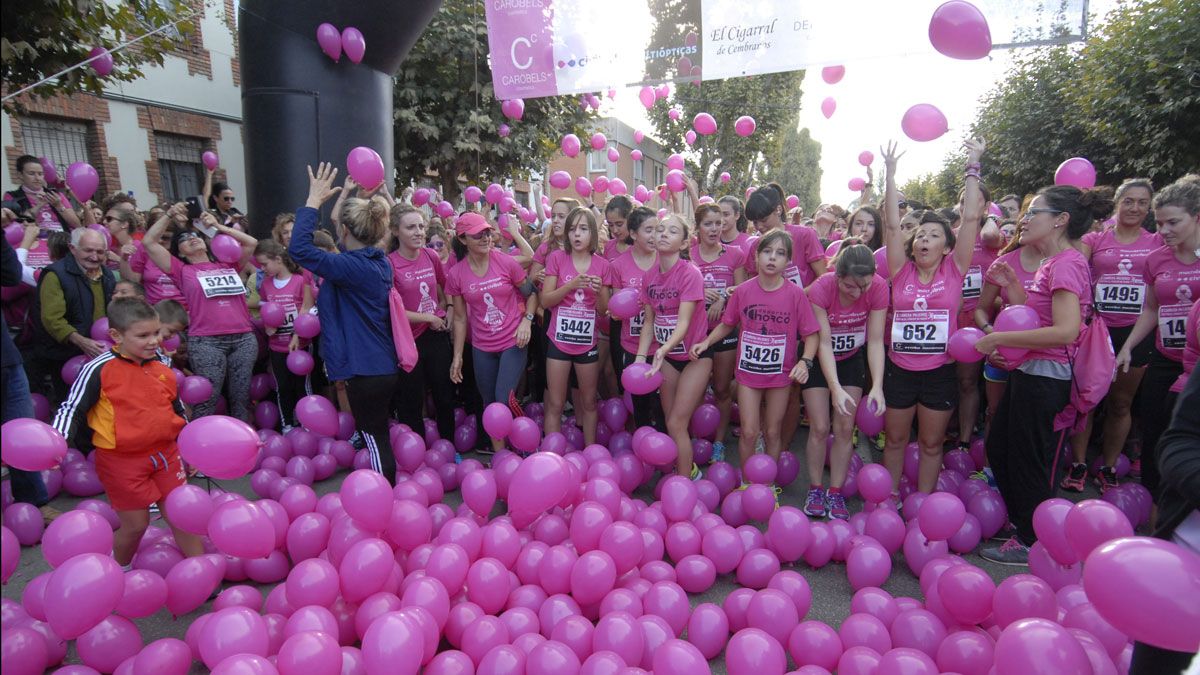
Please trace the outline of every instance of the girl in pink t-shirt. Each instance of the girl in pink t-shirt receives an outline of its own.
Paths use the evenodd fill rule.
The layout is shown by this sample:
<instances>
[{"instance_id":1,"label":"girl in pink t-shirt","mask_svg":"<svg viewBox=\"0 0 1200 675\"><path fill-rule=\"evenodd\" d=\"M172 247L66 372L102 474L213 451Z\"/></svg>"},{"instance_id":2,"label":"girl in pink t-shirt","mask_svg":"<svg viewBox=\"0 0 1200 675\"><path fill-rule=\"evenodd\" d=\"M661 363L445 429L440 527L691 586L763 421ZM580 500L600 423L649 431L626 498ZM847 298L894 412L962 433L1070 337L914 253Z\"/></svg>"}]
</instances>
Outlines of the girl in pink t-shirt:
<instances>
[{"instance_id":1,"label":"girl in pink t-shirt","mask_svg":"<svg viewBox=\"0 0 1200 675\"><path fill-rule=\"evenodd\" d=\"M1182 361L1189 333L1196 329L1190 324L1192 305L1200 296L1200 182L1190 175L1161 190L1154 198L1154 211L1159 233L1165 245L1146 256L1143 275L1148 291L1145 307L1117 356L1118 371L1128 370L1134 361L1133 350L1145 336L1156 333L1156 348L1141 385L1139 418L1142 426L1142 483L1157 499L1159 476L1155 451L1159 438L1168 424L1177 396L1170 390L1182 371Z\"/></svg>"},{"instance_id":2,"label":"girl in pink t-shirt","mask_svg":"<svg viewBox=\"0 0 1200 675\"><path fill-rule=\"evenodd\" d=\"M645 207L638 207L631 211L626 222L632 244L629 249L611 262L612 288L614 292L626 289L635 289L640 294L646 274L657 265L658 256L655 246L657 235L658 221L653 211ZM633 363L638 350L641 333L645 324L645 313L643 308L637 315L622 321L611 319L611 331L619 337L609 343L614 353L617 381L620 386L620 377L626 367ZM634 408L633 417L636 426L651 426L660 431L666 428L662 413L661 402L656 392L644 395L633 395Z\"/></svg>"},{"instance_id":3,"label":"girl in pink t-shirt","mask_svg":"<svg viewBox=\"0 0 1200 675\"><path fill-rule=\"evenodd\" d=\"M959 326L972 326L974 321L974 314L982 292L984 274L999 255L999 250L1005 245L995 215L987 214L978 229L978 233L975 237L971 260L962 282L962 302L957 322ZM959 450L968 451L977 423L980 404L979 379L983 369L983 362L958 362L956 366L958 393ZM960 192L958 212L963 213L963 196ZM961 226L956 236L961 234Z\"/></svg>"},{"instance_id":4,"label":"girl in pink t-shirt","mask_svg":"<svg viewBox=\"0 0 1200 675\"><path fill-rule=\"evenodd\" d=\"M720 323L729 292L747 279L744 267L745 255L743 249L722 243L723 221L720 207L712 204L698 206L695 213L697 242L691 246L690 257L702 274L705 296L706 330L710 331ZM713 445L713 461L723 461L725 447L723 441L727 434L732 404L732 387L736 358L737 336L730 336L714 346L712 384L717 406L721 414Z\"/></svg>"},{"instance_id":5,"label":"girl in pink t-shirt","mask_svg":"<svg viewBox=\"0 0 1200 675\"><path fill-rule=\"evenodd\" d=\"M146 301L153 306L163 300L174 300L186 306L185 298L169 275L150 262L143 241L135 241L122 248L123 260L121 269L122 277L139 282L145 290ZM131 255L125 256L124 251L132 249ZM170 234L167 238L169 246Z\"/></svg>"},{"instance_id":6,"label":"girl in pink t-shirt","mask_svg":"<svg viewBox=\"0 0 1200 675\"><path fill-rule=\"evenodd\" d=\"M748 258L753 254L748 247L749 236L746 231L748 226L748 221L744 213L744 206L741 200L734 196L728 195L719 199L717 203L722 215L722 222L721 243L726 245L741 248Z\"/></svg>"},{"instance_id":7,"label":"girl in pink t-shirt","mask_svg":"<svg viewBox=\"0 0 1200 675\"><path fill-rule=\"evenodd\" d=\"M1096 312L1106 321L1112 343L1118 349L1125 343L1144 307L1147 289L1143 276L1147 255L1162 246L1162 237L1144 230L1143 223L1152 203L1153 192L1151 183L1143 178L1124 181L1117 191L1115 226L1101 231L1089 232L1082 237L1081 251L1090 264ZM1149 334L1132 351L1133 360L1128 371L1119 370L1105 398L1105 408L1101 467L1095 477L1102 492L1119 484L1114 466L1127 440L1132 421L1131 406L1154 351L1154 339ZM1072 438L1073 463L1062 483L1063 489L1080 493L1087 477L1087 454L1091 425L1090 412L1088 426Z\"/></svg>"},{"instance_id":8,"label":"girl in pink t-shirt","mask_svg":"<svg viewBox=\"0 0 1200 675\"><path fill-rule=\"evenodd\" d=\"M171 207L145 234L143 243L150 261L170 277L183 294L189 314L188 341L189 360L193 371L209 380L213 385L210 399L195 406L192 411L197 418L215 413L217 399L224 389L228 389L230 414L244 421L250 421L250 380L258 352L258 342L253 331L246 300L246 288L239 273L244 267L243 262L227 263L213 261L204 237L189 228L186 209L182 203ZM201 216L204 226L233 237L241 244L244 261L253 254L257 241L253 236L222 224L206 210ZM173 251L163 245L162 238L172 220L179 229L171 244Z\"/></svg>"},{"instance_id":9,"label":"girl in pink t-shirt","mask_svg":"<svg viewBox=\"0 0 1200 675\"><path fill-rule=\"evenodd\" d=\"M827 265L824 250L816 233L812 228L785 224L782 215L783 204L781 192L773 188L773 184L755 191L747 201L746 216L756 227L760 235L778 229L785 230L793 239L793 258L784 273L786 279L795 284L805 288L826 271ZM747 256L747 271L749 276L756 274L755 265L756 256ZM752 240L748 242L748 248L756 249L756 245Z\"/></svg>"},{"instance_id":10,"label":"girl in pink t-shirt","mask_svg":"<svg viewBox=\"0 0 1200 675\"><path fill-rule=\"evenodd\" d=\"M268 339L269 363L275 381L279 410L285 429L296 426L295 407L300 398L311 390L307 376L294 374L287 368L287 357L292 351L308 349L308 340L301 339L294 331L294 322L299 315L309 313L314 305L312 287L301 273L301 269L291 260L283 246L272 238L259 241L255 251L256 261L264 272L258 291L261 301L273 303L283 311L284 323L277 327L267 327Z\"/></svg>"},{"instance_id":11,"label":"girl in pink t-shirt","mask_svg":"<svg viewBox=\"0 0 1200 675\"><path fill-rule=\"evenodd\" d=\"M400 421L415 430L424 430L426 391L432 392L436 422L440 436L447 439L454 438L454 389L447 376L452 358L450 323L446 310L448 302L444 292L446 277L442 261L436 250L426 247L427 229L424 212L410 205L395 205L390 212L391 250L387 257L392 269L394 287L401 296L417 350L420 356L412 371L400 371L396 398Z\"/></svg>"},{"instance_id":12,"label":"girl in pink t-shirt","mask_svg":"<svg viewBox=\"0 0 1200 675\"><path fill-rule=\"evenodd\" d=\"M1069 428L1059 429L1058 417L1070 402L1074 369L1088 366L1070 359L1084 334L1092 303L1091 276L1087 261L1075 245L1097 220L1112 212L1112 200L1101 191L1082 191L1069 185L1041 189L1021 218L1021 238L1024 246L1033 248L1043 258L1024 304L1036 312L1041 327L1027 330L992 332L977 341L976 350L990 356L999 346L1027 352L1014 356L1016 364L989 430L986 444L988 459L1016 534L1001 547L982 550L983 558L1002 564L1028 564L1029 548L1037 538L1032 523L1035 507L1055 494L1058 458L1067 441Z\"/></svg>"},{"instance_id":13,"label":"girl in pink t-shirt","mask_svg":"<svg viewBox=\"0 0 1200 675\"><path fill-rule=\"evenodd\" d=\"M852 436L855 424L855 408L862 403L881 414L885 408L883 389L884 371L884 328L889 301L887 281L876 274L873 251L851 238L834 261L834 271L821 276L807 290L820 330L820 367L803 386L803 397L810 427L806 449L807 464L811 487L804 509L808 516L849 519L842 490L853 449ZM830 486L827 493L822 486L826 454L826 441L832 428L834 440L830 453ZM860 402L868 381L868 365L871 386L865 402Z\"/></svg>"},{"instance_id":14,"label":"girl in pink t-shirt","mask_svg":"<svg viewBox=\"0 0 1200 675\"><path fill-rule=\"evenodd\" d=\"M934 211L920 212L917 226L907 238L901 232L898 194L893 181L897 159L894 142L884 152L887 176L884 242L887 248L888 273L892 286L892 318L889 334L889 357L884 376L884 393L886 401L884 461L893 477L893 489L898 490L905 448L909 441L914 417L917 421L920 455L917 488L929 494L935 488L942 461L942 450L947 427L957 402L958 390L955 367L946 350L949 336L956 330L964 276L970 263L983 208L978 178L978 160L983 151L983 142L968 141L967 191L959 236L955 236L947 222Z\"/></svg>"},{"instance_id":15,"label":"girl in pink t-shirt","mask_svg":"<svg viewBox=\"0 0 1200 675\"><path fill-rule=\"evenodd\" d=\"M551 310L548 333L547 358L547 386L545 402L545 433L561 431L563 410L569 390L569 377L573 367L577 378L579 393L576 414L581 424L586 445L595 443L597 422L596 401L600 368L597 329L598 317L606 311L612 282L609 262L596 253L599 237L598 224L591 210L580 207L571 211L566 220L564 245L570 250L555 250L547 259L546 274L541 293L541 306Z\"/></svg>"},{"instance_id":16,"label":"girl in pink t-shirt","mask_svg":"<svg viewBox=\"0 0 1200 675\"><path fill-rule=\"evenodd\" d=\"M785 231L774 231L760 238L756 253L759 275L735 288L729 297L720 322L705 339L692 347L691 356L699 358L739 327L739 336L735 377L738 383L738 397L741 422L739 453L743 463L752 456L760 433L764 435L767 454L775 459L779 458L785 446L782 426L793 384L807 381L818 349L819 329L808 300L801 288L786 281L783 272L792 255L791 239ZM803 354L799 356L798 338L803 338Z\"/></svg>"},{"instance_id":17,"label":"girl in pink t-shirt","mask_svg":"<svg viewBox=\"0 0 1200 675\"><path fill-rule=\"evenodd\" d=\"M704 289L700 270L680 256L689 242L689 227L682 217L672 214L660 221L657 230L656 246L659 256L658 264L648 272L643 282L641 299L645 304L645 327L640 336L636 354L639 363L652 358L652 373L662 370L664 378L660 393L667 429L678 448L676 470L679 475L699 477L699 469L693 463L693 454L688 428L693 413L703 397L712 368L711 353L689 359L691 347L704 339L706 322L703 313Z\"/></svg>"}]
</instances>

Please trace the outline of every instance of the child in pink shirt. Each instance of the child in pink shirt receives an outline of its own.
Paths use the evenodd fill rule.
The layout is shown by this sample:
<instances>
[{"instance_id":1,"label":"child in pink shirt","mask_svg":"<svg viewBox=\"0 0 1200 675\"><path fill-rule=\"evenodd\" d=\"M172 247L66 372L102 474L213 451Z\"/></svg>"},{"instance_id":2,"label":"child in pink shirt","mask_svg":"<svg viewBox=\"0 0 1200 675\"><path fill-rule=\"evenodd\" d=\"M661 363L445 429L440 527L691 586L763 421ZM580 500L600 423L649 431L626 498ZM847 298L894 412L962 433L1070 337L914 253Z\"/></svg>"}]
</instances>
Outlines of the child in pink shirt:
<instances>
[{"instance_id":1,"label":"child in pink shirt","mask_svg":"<svg viewBox=\"0 0 1200 675\"><path fill-rule=\"evenodd\" d=\"M294 374L287 367L287 355L298 349L307 349L309 343L294 333L294 322L299 315L310 312L314 304L312 287L306 280L299 267L291 260L282 244L272 239L264 239L259 242L255 250L255 257L264 274L258 290L261 301L273 303L282 309L285 323L275 328L268 327L268 346L271 371L277 385L276 389L280 414L285 429L296 426L295 405L310 389L307 376Z\"/></svg>"},{"instance_id":2,"label":"child in pink shirt","mask_svg":"<svg viewBox=\"0 0 1200 675\"><path fill-rule=\"evenodd\" d=\"M760 431L764 436L767 453L777 460L786 444L782 434L782 424L793 382L803 383L810 377L819 339L819 329L808 300L801 288L786 281L783 271L792 256L791 239L785 231L775 231L761 237L756 252L758 275L735 288L729 297L721 321L706 338L691 348L692 357L699 358L739 326L736 376L741 426L739 453L743 462L753 455ZM803 338L803 354L799 356L799 338ZM759 412L765 402L765 422Z\"/></svg>"}]
</instances>

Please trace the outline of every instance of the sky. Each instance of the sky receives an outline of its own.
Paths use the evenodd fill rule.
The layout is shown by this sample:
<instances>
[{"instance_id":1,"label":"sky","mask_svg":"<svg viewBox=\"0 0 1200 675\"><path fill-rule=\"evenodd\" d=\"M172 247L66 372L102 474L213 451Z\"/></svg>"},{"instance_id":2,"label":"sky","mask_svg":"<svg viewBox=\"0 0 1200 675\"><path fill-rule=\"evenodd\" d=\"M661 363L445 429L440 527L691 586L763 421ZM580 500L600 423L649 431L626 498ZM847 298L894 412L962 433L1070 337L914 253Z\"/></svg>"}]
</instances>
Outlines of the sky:
<instances>
[{"instance_id":1,"label":"sky","mask_svg":"<svg viewBox=\"0 0 1200 675\"><path fill-rule=\"evenodd\" d=\"M821 200L845 204L858 196L846 186L851 177L866 177L865 168L858 163L858 155L868 149L875 155L874 169L877 177L883 169L880 147L890 139L896 139L905 153L897 166L897 184L939 170L947 153L956 152L983 96L998 83L1013 63L1014 49L994 49L987 58L973 61L954 60L931 50L927 39L927 20L920 26L906 30L919 31L919 43L903 41L897 31L897 43L911 45L899 48L894 55L844 60L845 77L833 86L822 81L820 67L810 68L804 80L799 121L822 146L821 165L822 171ZM936 141L918 143L904 136L899 124L905 110L919 102L937 106L948 119L949 131ZM637 128L650 128L635 89L619 90L611 108L613 114ZM979 0L980 8L997 15L1025 10L1032 0ZM1117 4L1117 0L1090 0L1091 27ZM837 101L837 108L830 120L821 115L821 102L828 96ZM938 4L937 0L902 0L910 7ZM1003 29L993 25L994 35Z\"/></svg>"}]
</instances>

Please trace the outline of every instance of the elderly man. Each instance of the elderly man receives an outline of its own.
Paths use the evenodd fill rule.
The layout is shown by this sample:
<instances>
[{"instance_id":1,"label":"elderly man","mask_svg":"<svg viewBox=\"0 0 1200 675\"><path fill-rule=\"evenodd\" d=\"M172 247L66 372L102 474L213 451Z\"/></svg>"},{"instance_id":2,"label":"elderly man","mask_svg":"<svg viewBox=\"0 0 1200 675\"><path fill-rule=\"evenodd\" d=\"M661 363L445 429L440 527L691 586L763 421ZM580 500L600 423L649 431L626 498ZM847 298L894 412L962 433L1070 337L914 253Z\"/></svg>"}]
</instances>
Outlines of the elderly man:
<instances>
[{"instance_id":1,"label":"elderly man","mask_svg":"<svg viewBox=\"0 0 1200 675\"><path fill-rule=\"evenodd\" d=\"M80 227L81 221L63 194L47 188L43 167L39 159L30 155L22 155L15 162L21 184L19 188L3 195L3 206L22 216L31 218L44 229L61 231Z\"/></svg>"},{"instance_id":2,"label":"elderly man","mask_svg":"<svg viewBox=\"0 0 1200 675\"><path fill-rule=\"evenodd\" d=\"M42 269L32 312L34 321L35 351L40 372L50 377L54 384L52 405L58 405L66 396L68 387L59 374L63 365L72 357L82 354L91 359L107 350L106 344L92 339L90 334L93 323L104 316L115 285L115 277L111 271L103 267L107 245L102 233L86 228L78 228L71 233L70 255Z\"/></svg>"}]
</instances>

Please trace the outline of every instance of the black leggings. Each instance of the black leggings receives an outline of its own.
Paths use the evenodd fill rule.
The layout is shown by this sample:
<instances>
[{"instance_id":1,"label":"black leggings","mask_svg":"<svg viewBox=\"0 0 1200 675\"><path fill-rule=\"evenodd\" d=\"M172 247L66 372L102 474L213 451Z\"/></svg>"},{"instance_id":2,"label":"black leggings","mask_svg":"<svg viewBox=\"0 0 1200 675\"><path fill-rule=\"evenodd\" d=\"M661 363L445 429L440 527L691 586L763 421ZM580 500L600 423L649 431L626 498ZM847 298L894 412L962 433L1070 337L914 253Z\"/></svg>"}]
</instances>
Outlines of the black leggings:
<instances>
[{"instance_id":1,"label":"black leggings","mask_svg":"<svg viewBox=\"0 0 1200 675\"><path fill-rule=\"evenodd\" d=\"M357 429L362 434L363 440L371 457L372 468L381 473L394 487L396 480L396 464L389 437L389 408L387 404L396 388L399 375L394 373L387 375L353 377L345 381L345 388Z\"/></svg>"},{"instance_id":2,"label":"black leggings","mask_svg":"<svg viewBox=\"0 0 1200 675\"><path fill-rule=\"evenodd\" d=\"M439 434L443 439L453 440L454 426L454 390L449 378L452 349L448 333L426 329L415 341L419 357L412 372L400 371L398 378L397 403L400 422L408 425L415 432L424 437L424 412L426 387L432 391Z\"/></svg>"},{"instance_id":3,"label":"black leggings","mask_svg":"<svg viewBox=\"0 0 1200 675\"><path fill-rule=\"evenodd\" d=\"M1071 382L1014 370L1010 375L1009 381L990 427L986 442L987 456L1019 539L1024 545L1032 545L1036 540L1032 522L1034 510L1041 502L1054 496L1056 487L1057 459L1066 441L1067 430L1054 431L1054 418L1069 402Z\"/></svg>"},{"instance_id":4,"label":"black leggings","mask_svg":"<svg viewBox=\"0 0 1200 675\"><path fill-rule=\"evenodd\" d=\"M609 353L612 366L614 372L617 376L617 392L620 396L624 394L624 388L619 376L623 372L625 352L620 339L622 333L623 323L614 319L610 321L610 337L609 341L610 347Z\"/></svg>"},{"instance_id":5,"label":"black leggings","mask_svg":"<svg viewBox=\"0 0 1200 675\"><path fill-rule=\"evenodd\" d=\"M269 355L271 372L276 383L277 404L279 408L280 419L285 426L296 426L295 409L297 402L304 396L312 393L309 383L309 377L294 374L287 367L287 361L288 353L271 351Z\"/></svg>"},{"instance_id":6,"label":"black leggings","mask_svg":"<svg viewBox=\"0 0 1200 675\"><path fill-rule=\"evenodd\" d=\"M1168 359L1156 350L1150 361L1140 386L1141 406L1139 417L1141 430L1142 456L1142 468L1141 483L1150 492L1156 504L1160 495L1160 475L1156 449L1159 439L1170 423L1178 394L1168 391L1182 371L1181 363Z\"/></svg>"}]
</instances>

